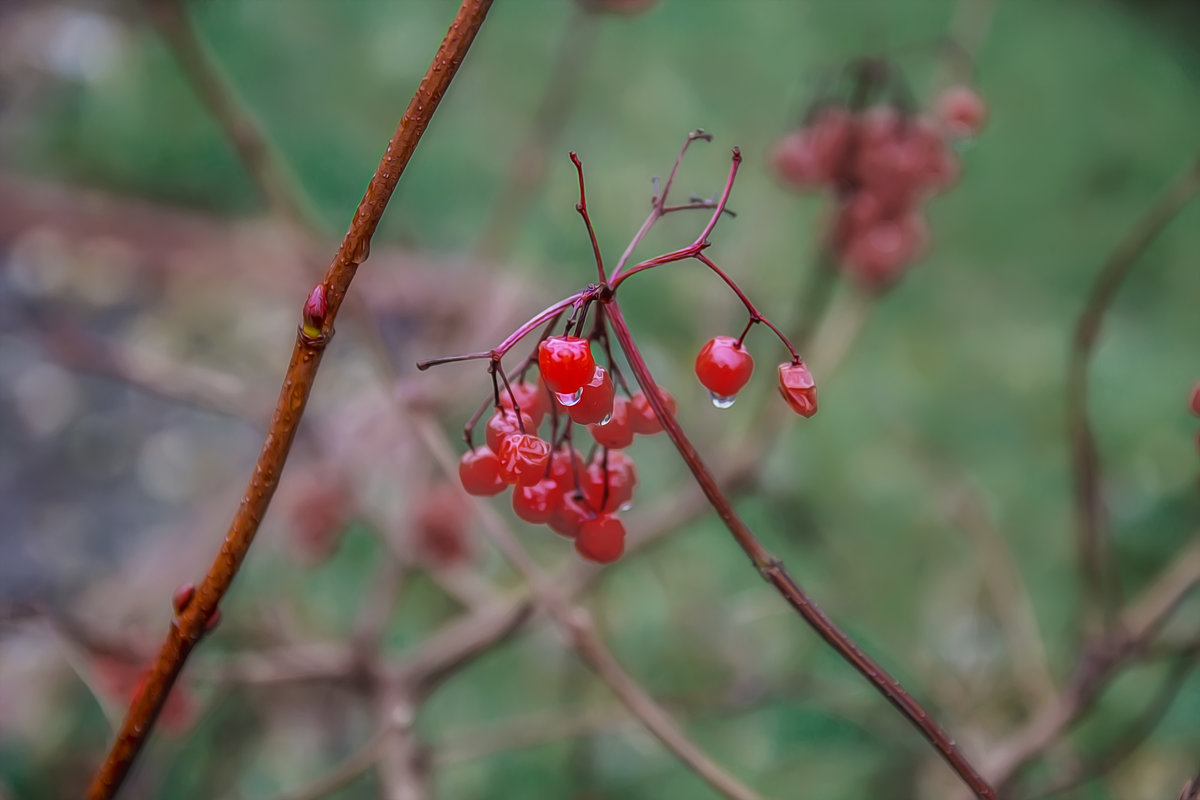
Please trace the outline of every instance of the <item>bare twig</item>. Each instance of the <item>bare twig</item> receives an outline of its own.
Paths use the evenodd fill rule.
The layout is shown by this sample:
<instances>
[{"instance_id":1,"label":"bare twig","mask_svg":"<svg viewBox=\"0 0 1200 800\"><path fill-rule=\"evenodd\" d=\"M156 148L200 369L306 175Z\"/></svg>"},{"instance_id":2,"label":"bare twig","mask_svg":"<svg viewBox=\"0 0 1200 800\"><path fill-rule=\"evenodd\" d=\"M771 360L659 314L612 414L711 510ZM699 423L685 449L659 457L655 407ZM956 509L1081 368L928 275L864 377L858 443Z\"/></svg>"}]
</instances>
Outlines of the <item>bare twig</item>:
<instances>
[{"instance_id":1,"label":"bare twig","mask_svg":"<svg viewBox=\"0 0 1200 800\"><path fill-rule=\"evenodd\" d=\"M328 308L316 337L299 333L268 434L244 496L217 557L190 604L176 617L141 694L136 698L106 760L97 773L87 793L90 800L108 799L116 793L149 733L166 696L191 651L203 635L207 623L232 582L247 553L273 495L297 429L338 310L359 265L368 257L371 238L405 167L486 16L492 0L464 0L450 28L402 118L370 182L349 229L323 281Z\"/></svg>"},{"instance_id":2,"label":"bare twig","mask_svg":"<svg viewBox=\"0 0 1200 800\"><path fill-rule=\"evenodd\" d=\"M1086 632L1094 632L1110 621L1119 601L1102 498L1100 458L1088 414L1088 385L1089 369L1105 316L1123 283L1143 253L1173 218L1200 190L1200 158L1196 158L1162 193L1126 234L1109 256L1096 277L1082 311L1076 322L1067 363L1066 408L1069 434L1075 517L1075 537L1083 585L1083 627Z\"/></svg>"},{"instance_id":3,"label":"bare twig","mask_svg":"<svg viewBox=\"0 0 1200 800\"><path fill-rule=\"evenodd\" d=\"M278 795L274 800L318 800L348 785L364 774L377 766L381 747L388 731L382 729L357 751L335 766L322 776L300 788Z\"/></svg>"}]
</instances>

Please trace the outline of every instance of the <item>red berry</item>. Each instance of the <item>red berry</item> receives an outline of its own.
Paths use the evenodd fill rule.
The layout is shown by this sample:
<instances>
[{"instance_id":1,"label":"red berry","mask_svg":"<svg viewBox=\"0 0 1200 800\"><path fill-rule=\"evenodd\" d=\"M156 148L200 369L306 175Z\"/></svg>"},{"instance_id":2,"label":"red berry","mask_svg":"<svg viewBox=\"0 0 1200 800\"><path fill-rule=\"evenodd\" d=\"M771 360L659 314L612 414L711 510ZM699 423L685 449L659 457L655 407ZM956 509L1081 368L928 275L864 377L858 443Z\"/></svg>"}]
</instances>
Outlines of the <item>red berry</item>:
<instances>
[{"instance_id":1,"label":"red berry","mask_svg":"<svg viewBox=\"0 0 1200 800\"><path fill-rule=\"evenodd\" d=\"M502 387L500 391L500 402L502 407L507 410L512 410L514 397L522 413L529 415L535 428L540 425L545 414L549 407L549 399L544 388L539 384L523 381L509 384L513 396Z\"/></svg>"},{"instance_id":2,"label":"red berry","mask_svg":"<svg viewBox=\"0 0 1200 800\"><path fill-rule=\"evenodd\" d=\"M499 461L494 451L485 446L481 446L464 454L459 463L459 476L466 493L477 496L492 496L502 491L508 484L499 476Z\"/></svg>"},{"instance_id":3,"label":"red berry","mask_svg":"<svg viewBox=\"0 0 1200 800\"><path fill-rule=\"evenodd\" d=\"M631 398L629 408L629 416L631 424L635 433L647 435L655 434L662 431L662 426L650 405L648 398L643 392L639 391ZM677 408L676 400L667 392L660 387L656 387L656 391L669 412L674 415Z\"/></svg>"},{"instance_id":4,"label":"red berry","mask_svg":"<svg viewBox=\"0 0 1200 800\"><path fill-rule=\"evenodd\" d=\"M567 494L576 489L577 475L581 481L585 470L585 466L582 458L578 453L566 446L561 446L552 453L549 475Z\"/></svg>"},{"instance_id":5,"label":"red berry","mask_svg":"<svg viewBox=\"0 0 1200 800\"><path fill-rule=\"evenodd\" d=\"M562 536L570 538L577 535L583 523L596 515L587 508L582 500L577 494L566 493L558 507L554 509L548 522L550 529Z\"/></svg>"},{"instance_id":6,"label":"red berry","mask_svg":"<svg viewBox=\"0 0 1200 800\"><path fill-rule=\"evenodd\" d=\"M596 442L605 447L612 449L618 449L627 447L633 442L634 432L629 413L629 400L624 397L616 397L613 402L611 413L607 422L602 425L598 424L589 425L589 431Z\"/></svg>"},{"instance_id":7,"label":"red berry","mask_svg":"<svg viewBox=\"0 0 1200 800\"><path fill-rule=\"evenodd\" d=\"M542 524L548 522L555 511L562 503L563 491L553 478L543 478L536 483L526 486L518 486L514 487L512 504L516 516L525 521L534 524Z\"/></svg>"},{"instance_id":8,"label":"red berry","mask_svg":"<svg viewBox=\"0 0 1200 800\"><path fill-rule=\"evenodd\" d=\"M734 397L749 380L753 371L753 359L744 346L733 337L727 336L717 336L706 343L697 356L695 368L698 379L716 398L728 399Z\"/></svg>"},{"instance_id":9,"label":"red berry","mask_svg":"<svg viewBox=\"0 0 1200 800\"><path fill-rule=\"evenodd\" d=\"M544 477L549 460L550 448L547 442L536 435L515 433L510 435L503 440L497 453L499 467L498 471L500 478L507 483L527 486L536 483Z\"/></svg>"},{"instance_id":10,"label":"red berry","mask_svg":"<svg viewBox=\"0 0 1200 800\"><path fill-rule=\"evenodd\" d=\"M971 137L979 134L985 125L987 117L986 105L979 95L969 87L959 85L946 88L938 98L936 106L938 115L949 134L955 137Z\"/></svg>"},{"instance_id":11,"label":"red berry","mask_svg":"<svg viewBox=\"0 0 1200 800\"><path fill-rule=\"evenodd\" d=\"M790 132L774 145L770 154L770 159L775 171L783 182L797 189L808 190L820 188L828 179L824 165L820 163L811 138L806 130L801 129Z\"/></svg>"},{"instance_id":12,"label":"red berry","mask_svg":"<svg viewBox=\"0 0 1200 800\"><path fill-rule=\"evenodd\" d=\"M817 412L817 393L814 379L807 367L802 361L798 363L784 363L779 366L779 389L781 394L790 407L797 413L805 417L812 417Z\"/></svg>"},{"instance_id":13,"label":"red berry","mask_svg":"<svg viewBox=\"0 0 1200 800\"><path fill-rule=\"evenodd\" d=\"M607 470L603 461L598 460L589 465L584 476L582 491L588 506L598 513L612 513L631 500L637 481L633 459L621 451L609 451L607 455Z\"/></svg>"},{"instance_id":14,"label":"red berry","mask_svg":"<svg viewBox=\"0 0 1200 800\"><path fill-rule=\"evenodd\" d=\"M607 370L600 366L595 366L592 378L582 388L580 399L573 405L565 407L567 415L578 424L589 424L602 422L612 411L615 391L613 382Z\"/></svg>"},{"instance_id":15,"label":"red berry","mask_svg":"<svg viewBox=\"0 0 1200 800\"><path fill-rule=\"evenodd\" d=\"M547 338L540 343L538 354L539 369L546 384L555 394L572 395L579 390L593 377L595 364L588 340L579 337L562 336Z\"/></svg>"},{"instance_id":16,"label":"red berry","mask_svg":"<svg viewBox=\"0 0 1200 800\"><path fill-rule=\"evenodd\" d=\"M1193 389L1190 401L1190 406L1191 410L1194 415L1200 416L1200 382L1198 382Z\"/></svg>"},{"instance_id":17,"label":"red berry","mask_svg":"<svg viewBox=\"0 0 1200 800\"><path fill-rule=\"evenodd\" d=\"M604 564L615 562L623 554L626 531L622 522L612 514L605 514L592 519L588 519L581 524L575 542L576 551L586 559Z\"/></svg>"},{"instance_id":18,"label":"red berry","mask_svg":"<svg viewBox=\"0 0 1200 800\"><path fill-rule=\"evenodd\" d=\"M902 272L920 253L928 240L928 232L924 220L916 213L910 213L898 219L881 221L865 230L846 244L841 253L844 265L849 273L867 288L881 288L895 280Z\"/></svg>"},{"instance_id":19,"label":"red berry","mask_svg":"<svg viewBox=\"0 0 1200 800\"><path fill-rule=\"evenodd\" d=\"M501 409L496 412L488 422L485 429L485 436L488 447L498 453L502 441L508 436L515 433L536 433L536 426L529 415L522 411L521 416L521 421L523 428L518 424L516 416L511 409Z\"/></svg>"},{"instance_id":20,"label":"red berry","mask_svg":"<svg viewBox=\"0 0 1200 800\"><path fill-rule=\"evenodd\" d=\"M415 524L413 528L415 550L426 562L439 567L448 568L468 562L475 552L468 528L470 509L460 501L460 495L449 483L426 486L416 499Z\"/></svg>"}]
</instances>

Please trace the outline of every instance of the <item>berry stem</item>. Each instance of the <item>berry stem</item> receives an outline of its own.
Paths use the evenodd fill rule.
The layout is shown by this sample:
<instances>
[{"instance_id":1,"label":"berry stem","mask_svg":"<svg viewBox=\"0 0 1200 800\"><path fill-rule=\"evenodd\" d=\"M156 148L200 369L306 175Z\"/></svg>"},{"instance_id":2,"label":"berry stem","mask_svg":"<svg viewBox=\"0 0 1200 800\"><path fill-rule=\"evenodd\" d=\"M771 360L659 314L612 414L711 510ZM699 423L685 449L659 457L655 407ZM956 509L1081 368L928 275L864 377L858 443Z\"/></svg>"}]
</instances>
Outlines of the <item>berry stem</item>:
<instances>
[{"instance_id":1,"label":"berry stem","mask_svg":"<svg viewBox=\"0 0 1200 800\"><path fill-rule=\"evenodd\" d=\"M778 558L770 554L737 514L677 420L664 403L656 390L657 385L638 349L615 299L608 303L607 312L612 329L651 407L705 495L738 544L758 571L822 638L863 676L920 731L977 797L986 800L997 800L995 792L930 715L887 671L870 657L817 606L795 581Z\"/></svg>"},{"instance_id":2,"label":"berry stem","mask_svg":"<svg viewBox=\"0 0 1200 800\"><path fill-rule=\"evenodd\" d=\"M585 224L593 250L598 276L599 283L603 284L607 281L601 253L593 226L591 222L587 206L584 177L582 163L575 151L571 151L569 156L577 171L579 186L579 201L576 206L576 210L581 216Z\"/></svg>"},{"instance_id":3,"label":"berry stem","mask_svg":"<svg viewBox=\"0 0 1200 800\"><path fill-rule=\"evenodd\" d=\"M759 311L750 299L730 277L710 259L702 251L693 257L705 264L725 282L737 296L746 308L750 316L750 322L740 338L739 344L749 330L750 325L761 323L767 326L777 337L789 352L793 361L798 363L801 359L800 355L780 329Z\"/></svg>"},{"instance_id":4,"label":"berry stem","mask_svg":"<svg viewBox=\"0 0 1200 800\"><path fill-rule=\"evenodd\" d=\"M277 487L317 373L336 316L359 265L365 260L372 237L403 172L489 11L493 0L463 0L425 75L414 94L371 179L348 230L322 282L326 287L327 312L319 338L298 335L268 432L246 490L211 567L187 607L175 617L143 687L132 704L108 754L92 780L87 793L88 800L107 800L117 793L151 731L170 690L244 561Z\"/></svg>"}]
</instances>

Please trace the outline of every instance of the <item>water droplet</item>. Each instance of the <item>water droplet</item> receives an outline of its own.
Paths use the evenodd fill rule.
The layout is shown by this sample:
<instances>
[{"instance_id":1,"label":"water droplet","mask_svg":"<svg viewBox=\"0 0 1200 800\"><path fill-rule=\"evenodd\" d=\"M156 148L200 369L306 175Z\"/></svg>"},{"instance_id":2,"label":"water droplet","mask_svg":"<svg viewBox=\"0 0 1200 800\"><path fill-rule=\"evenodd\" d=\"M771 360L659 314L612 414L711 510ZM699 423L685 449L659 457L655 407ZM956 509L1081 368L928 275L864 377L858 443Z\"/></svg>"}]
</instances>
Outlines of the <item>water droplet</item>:
<instances>
[{"instance_id":1,"label":"water droplet","mask_svg":"<svg viewBox=\"0 0 1200 800\"><path fill-rule=\"evenodd\" d=\"M631 502L626 502L620 506L618 510L621 512L627 512L633 507Z\"/></svg>"},{"instance_id":2,"label":"water droplet","mask_svg":"<svg viewBox=\"0 0 1200 800\"><path fill-rule=\"evenodd\" d=\"M366 237L361 238L351 254L350 259L354 264L361 264L366 261L370 254L370 239Z\"/></svg>"},{"instance_id":3,"label":"water droplet","mask_svg":"<svg viewBox=\"0 0 1200 800\"><path fill-rule=\"evenodd\" d=\"M724 409L731 407L736 400L736 395L726 396L719 395L713 392L710 392L711 399L715 408Z\"/></svg>"},{"instance_id":4,"label":"water droplet","mask_svg":"<svg viewBox=\"0 0 1200 800\"><path fill-rule=\"evenodd\" d=\"M570 407L575 405L580 401L582 394L582 387L572 394L555 393L556 398L561 405L565 407Z\"/></svg>"},{"instance_id":5,"label":"water droplet","mask_svg":"<svg viewBox=\"0 0 1200 800\"><path fill-rule=\"evenodd\" d=\"M608 424L612 418L612 413L610 412L600 421L599 426L603 426Z\"/></svg>"}]
</instances>

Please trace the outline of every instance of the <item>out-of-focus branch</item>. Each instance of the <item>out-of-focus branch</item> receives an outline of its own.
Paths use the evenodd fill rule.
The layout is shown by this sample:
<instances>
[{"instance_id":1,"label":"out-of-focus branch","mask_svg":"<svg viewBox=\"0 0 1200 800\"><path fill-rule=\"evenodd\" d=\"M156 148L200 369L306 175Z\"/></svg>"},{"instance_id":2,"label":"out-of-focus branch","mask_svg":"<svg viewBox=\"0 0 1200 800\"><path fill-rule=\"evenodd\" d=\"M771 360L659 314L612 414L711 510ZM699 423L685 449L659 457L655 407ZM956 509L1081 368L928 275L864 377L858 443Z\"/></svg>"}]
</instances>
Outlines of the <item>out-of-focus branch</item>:
<instances>
[{"instance_id":1,"label":"out-of-focus branch","mask_svg":"<svg viewBox=\"0 0 1200 800\"><path fill-rule=\"evenodd\" d=\"M1200 157L1197 157L1161 194L1118 243L1097 274L1074 328L1067 365L1066 402L1075 516L1075 538L1083 586L1082 617L1084 633L1094 633L1106 627L1119 600L1102 497L1100 456L1089 417L1089 369L1105 317L1123 283L1144 252L1182 208L1200 191Z\"/></svg>"},{"instance_id":2,"label":"out-of-focus branch","mask_svg":"<svg viewBox=\"0 0 1200 800\"><path fill-rule=\"evenodd\" d=\"M143 6L187 78L223 131L274 212L303 228L316 229L317 216L299 186L296 176L290 171L261 124L238 94L196 32L183 0L142 0Z\"/></svg>"}]
</instances>

